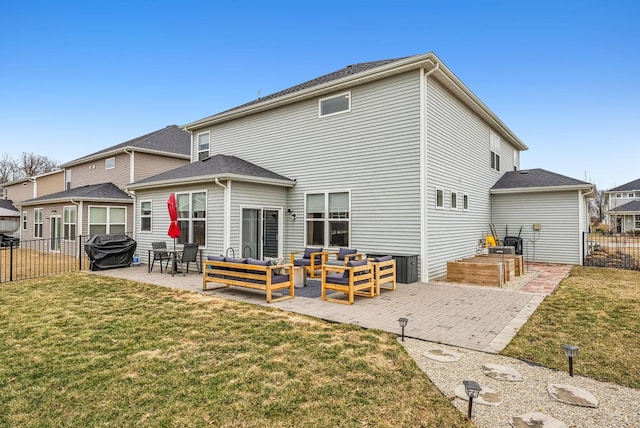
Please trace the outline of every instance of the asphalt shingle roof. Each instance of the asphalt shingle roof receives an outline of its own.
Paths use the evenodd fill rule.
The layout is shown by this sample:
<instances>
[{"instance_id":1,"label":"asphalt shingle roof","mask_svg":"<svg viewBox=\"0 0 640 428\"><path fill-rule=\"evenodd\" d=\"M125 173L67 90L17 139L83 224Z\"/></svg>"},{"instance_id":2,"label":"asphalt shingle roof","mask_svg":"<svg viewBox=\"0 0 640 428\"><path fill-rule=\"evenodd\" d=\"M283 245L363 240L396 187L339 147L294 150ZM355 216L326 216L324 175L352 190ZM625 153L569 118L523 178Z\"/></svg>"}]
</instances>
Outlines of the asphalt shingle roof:
<instances>
[{"instance_id":1,"label":"asphalt shingle roof","mask_svg":"<svg viewBox=\"0 0 640 428\"><path fill-rule=\"evenodd\" d=\"M634 200L627 203L610 210L610 211L631 212L640 212L640 200Z\"/></svg>"},{"instance_id":2,"label":"asphalt shingle roof","mask_svg":"<svg viewBox=\"0 0 640 428\"><path fill-rule=\"evenodd\" d=\"M171 125L164 128L119 144L115 145L67 163L78 163L87 158L91 158L98 155L129 147L181 155L190 155L191 149L191 137L189 133L180 128L176 125Z\"/></svg>"},{"instance_id":3,"label":"asphalt shingle roof","mask_svg":"<svg viewBox=\"0 0 640 428\"><path fill-rule=\"evenodd\" d=\"M512 189L538 187L553 187L579 185L589 186L590 183L565 176L542 169L530 169L528 170L510 171L505 173L495 184L491 189Z\"/></svg>"},{"instance_id":4,"label":"asphalt shingle roof","mask_svg":"<svg viewBox=\"0 0 640 428\"><path fill-rule=\"evenodd\" d=\"M276 173L234 156L220 155L220 154L205 159L201 161L191 163L133 183L134 185L148 183L177 180L192 178L213 176L221 176L231 174L255 178L260 178L277 180L292 181L288 178Z\"/></svg>"},{"instance_id":5,"label":"asphalt shingle roof","mask_svg":"<svg viewBox=\"0 0 640 428\"><path fill-rule=\"evenodd\" d=\"M80 187L27 200L22 203L29 204L36 202L45 202L50 200L71 199L94 200L108 199L110 200L119 199L125 202L132 202L133 200L127 193L120 189L115 184L108 182L110 183L104 183Z\"/></svg>"},{"instance_id":6,"label":"asphalt shingle roof","mask_svg":"<svg viewBox=\"0 0 640 428\"><path fill-rule=\"evenodd\" d=\"M14 212L19 213L19 210L14 206L12 201L10 200L4 199L0 199L0 209L11 211L16 211Z\"/></svg>"},{"instance_id":7,"label":"asphalt shingle roof","mask_svg":"<svg viewBox=\"0 0 640 428\"><path fill-rule=\"evenodd\" d=\"M615 191L625 191L640 190L640 179L636 179L638 180L635 180L617 187L613 188L609 190L610 192Z\"/></svg>"}]
</instances>

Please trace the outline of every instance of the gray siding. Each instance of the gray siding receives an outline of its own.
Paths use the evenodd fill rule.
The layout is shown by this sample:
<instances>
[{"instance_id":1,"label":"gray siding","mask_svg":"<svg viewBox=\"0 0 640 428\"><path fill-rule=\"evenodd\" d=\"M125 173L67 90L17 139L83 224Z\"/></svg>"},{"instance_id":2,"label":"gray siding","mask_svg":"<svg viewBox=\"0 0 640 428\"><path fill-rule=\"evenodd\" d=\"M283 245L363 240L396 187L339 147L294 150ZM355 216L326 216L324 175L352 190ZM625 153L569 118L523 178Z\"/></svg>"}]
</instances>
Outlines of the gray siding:
<instances>
[{"instance_id":1,"label":"gray siding","mask_svg":"<svg viewBox=\"0 0 640 428\"><path fill-rule=\"evenodd\" d=\"M419 173L420 121L419 72L415 71L351 89L351 112L323 118L318 118L318 99L305 101L211 127L211 154L234 155L297 181L296 186L288 191L286 208L291 208L298 214L295 221L285 220L285 232L288 238L284 253L304 247L304 196L306 192L351 191L351 246L365 252L398 253L418 254L420 250L420 216ZM193 134L207 131L203 128Z\"/></svg>"},{"instance_id":2,"label":"gray siding","mask_svg":"<svg viewBox=\"0 0 640 428\"><path fill-rule=\"evenodd\" d=\"M513 170L513 154L515 148L502 139L501 152L501 170L497 171L491 168L490 147L490 127L434 79L428 77L427 90L426 172L427 242L428 255L426 276L430 279L446 274L446 261L473 255L479 239L488 232L491 215L491 207L489 190L504 172ZM444 191L444 208L436 209L436 188ZM458 209L453 211L450 207L452 190L458 194ZM467 212L462 209L462 194L469 194L469 208Z\"/></svg>"},{"instance_id":3,"label":"gray siding","mask_svg":"<svg viewBox=\"0 0 640 428\"><path fill-rule=\"evenodd\" d=\"M529 261L576 264L581 264L581 223L580 198L577 191L566 191L564 192L551 192L493 195L493 221L499 238L503 239L507 226L510 236L517 236L522 225L523 255ZM542 226L539 233L534 233L533 226L536 222Z\"/></svg>"}]
</instances>

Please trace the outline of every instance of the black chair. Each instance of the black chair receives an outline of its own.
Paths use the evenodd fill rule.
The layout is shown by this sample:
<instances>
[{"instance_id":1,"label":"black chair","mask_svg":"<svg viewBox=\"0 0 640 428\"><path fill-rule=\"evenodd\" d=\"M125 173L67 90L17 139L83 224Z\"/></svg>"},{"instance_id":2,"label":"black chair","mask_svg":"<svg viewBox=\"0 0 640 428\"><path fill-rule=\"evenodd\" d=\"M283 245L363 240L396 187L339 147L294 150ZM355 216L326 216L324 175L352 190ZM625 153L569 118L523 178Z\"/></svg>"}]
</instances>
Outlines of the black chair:
<instances>
[{"instance_id":1,"label":"black chair","mask_svg":"<svg viewBox=\"0 0 640 428\"><path fill-rule=\"evenodd\" d=\"M198 256L199 244L195 243L185 243L181 252L177 255L176 260L176 265L180 264L179 265L184 277L185 273L188 273L189 267L189 263L194 262L198 267L198 263L197 256ZM185 264L186 266L186 272L185 269ZM200 269L197 270L200 271Z\"/></svg>"},{"instance_id":2,"label":"black chair","mask_svg":"<svg viewBox=\"0 0 640 428\"><path fill-rule=\"evenodd\" d=\"M152 272L155 261L158 260L160 265L161 272L162 274L162 264L166 259L165 269L167 269L169 261L171 260L171 256L168 252L165 242L152 242L152 247L153 257L151 261L151 265L149 271Z\"/></svg>"}]
</instances>

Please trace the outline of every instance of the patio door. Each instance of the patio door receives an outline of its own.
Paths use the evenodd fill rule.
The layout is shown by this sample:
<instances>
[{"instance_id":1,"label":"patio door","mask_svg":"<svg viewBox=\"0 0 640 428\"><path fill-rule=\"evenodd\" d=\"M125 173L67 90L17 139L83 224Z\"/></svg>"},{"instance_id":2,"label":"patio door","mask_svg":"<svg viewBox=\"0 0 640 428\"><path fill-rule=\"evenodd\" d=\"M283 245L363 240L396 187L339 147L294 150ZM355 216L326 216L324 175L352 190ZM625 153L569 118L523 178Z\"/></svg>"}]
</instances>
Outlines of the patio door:
<instances>
[{"instance_id":1,"label":"patio door","mask_svg":"<svg viewBox=\"0 0 640 428\"><path fill-rule=\"evenodd\" d=\"M281 252L280 232L281 224L281 209L248 208L242 208L242 244L241 255L244 257L250 257L259 259L272 258L278 258Z\"/></svg>"},{"instance_id":2,"label":"patio door","mask_svg":"<svg viewBox=\"0 0 640 428\"><path fill-rule=\"evenodd\" d=\"M50 221L50 251L56 252L60 252L61 245L62 225L60 216L51 216Z\"/></svg>"}]
</instances>

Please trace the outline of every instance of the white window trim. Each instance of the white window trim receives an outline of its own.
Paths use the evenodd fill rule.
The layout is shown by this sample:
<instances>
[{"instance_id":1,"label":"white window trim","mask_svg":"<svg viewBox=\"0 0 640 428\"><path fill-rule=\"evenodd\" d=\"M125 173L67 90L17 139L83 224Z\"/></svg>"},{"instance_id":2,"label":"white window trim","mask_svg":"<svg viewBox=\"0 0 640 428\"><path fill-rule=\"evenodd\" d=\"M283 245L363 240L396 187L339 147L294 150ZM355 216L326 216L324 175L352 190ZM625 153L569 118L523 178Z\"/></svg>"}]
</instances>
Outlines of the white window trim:
<instances>
[{"instance_id":1,"label":"white window trim","mask_svg":"<svg viewBox=\"0 0 640 428\"><path fill-rule=\"evenodd\" d=\"M116 165L116 159L115 157L112 157L105 159L105 170L114 169L115 169ZM112 166L109 166L110 161L114 162Z\"/></svg>"},{"instance_id":2,"label":"white window trim","mask_svg":"<svg viewBox=\"0 0 640 428\"><path fill-rule=\"evenodd\" d=\"M206 155L201 159L205 159L209 157L210 157L211 153L210 149L211 147L211 140L210 131L205 131L207 132L202 132L197 134L196 137L196 149L197 155L195 160L197 161L201 160L200 155L202 153L206 153ZM200 136L202 136L203 135L207 135L207 149L205 150L201 150L200 145Z\"/></svg>"},{"instance_id":3,"label":"white window trim","mask_svg":"<svg viewBox=\"0 0 640 428\"><path fill-rule=\"evenodd\" d=\"M499 172L501 170L500 165L501 140L499 136L492 131L490 131L490 153L492 158L493 159L489 160L495 162L492 167L490 162L491 169Z\"/></svg>"},{"instance_id":4,"label":"white window trim","mask_svg":"<svg viewBox=\"0 0 640 428\"><path fill-rule=\"evenodd\" d=\"M22 226L22 230L27 230L28 226L27 224L28 220L28 215L26 210L23 210L22 213L22 222L23 222Z\"/></svg>"},{"instance_id":5,"label":"white window trim","mask_svg":"<svg viewBox=\"0 0 640 428\"><path fill-rule=\"evenodd\" d=\"M44 208L34 208L34 218L33 225L34 223L33 237L36 238L43 238L44 234ZM36 232L37 228L35 227L40 224L40 235L38 236ZM37 213L40 212L40 221L38 221L38 217Z\"/></svg>"},{"instance_id":6,"label":"white window trim","mask_svg":"<svg viewBox=\"0 0 640 428\"><path fill-rule=\"evenodd\" d=\"M352 100L351 91L347 91L342 93L337 94L326 97L320 98L318 102L318 110L319 118L324 118L333 116L341 114L348 113L351 111L352 104ZM348 95L348 101L349 99L348 109L336 112L322 115L322 102L329 99L338 98L346 95Z\"/></svg>"},{"instance_id":7,"label":"white window trim","mask_svg":"<svg viewBox=\"0 0 640 428\"><path fill-rule=\"evenodd\" d=\"M615 196L615 198L622 198L622 194L620 193L616 193Z\"/></svg>"},{"instance_id":8,"label":"white window trim","mask_svg":"<svg viewBox=\"0 0 640 428\"><path fill-rule=\"evenodd\" d=\"M465 211L469 211L469 195L465 193L463 193L462 196L462 210Z\"/></svg>"},{"instance_id":9,"label":"white window trim","mask_svg":"<svg viewBox=\"0 0 640 428\"><path fill-rule=\"evenodd\" d=\"M445 192L443 189L435 187L435 208L438 209L444 209L445 203ZM438 192L441 192L442 196L442 205L438 205Z\"/></svg>"},{"instance_id":10,"label":"white window trim","mask_svg":"<svg viewBox=\"0 0 640 428\"><path fill-rule=\"evenodd\" d=\"M454 191L450 191L450 209L453 210L459 210L458 203L458 193L460 192ZM455 200L455 202L456 206L454 208L453 204ZM454 197L455 194L455 199Z\"/></svg>"},{"instance_id":11,"label":"white window trim","mask_svg":"<svg viewBox=\"0 0 640 428\"><path fill-rule=\"evenodd\" d=\"M63 206L62 227L62 239L66 241L74 241L76 240L75 236L77 235L77 225L78 211L77 206L73 205L69 205L71 206ZM65 220L65 211L70 210L72 209L75 213L75 222L73 223L66 223ZM67 225L73 225L71 224L75 224L76 228L76 232L73 234L70 233L69 236L70 239L65 239L65 230Z\"/></svg>"},{"instance_id":12,"label":"white window trim","mask_svg":"<svg viewBox=\"0 0 640 428\"><path fill-rule=\"evenodd\" d=\"M201 190L184 191L180 192L180 191L174 192L177 200L179 195L189 194L189 217L180 217L179 211L179 207L177 207L178 211L178 221L189 221L189 231L190 235L193 234L193 222L195 221L204 222L204 231L205 229L204 240L205 240L204 245L201 245L200 248L206 249L208 241L208 232L207 234L209 209L208 202L208 191L205 189L199 189ZM195 219L191 217L193 210L191 205L192 201L192 195L196 193L204 193L205 197L205 211L206 213L204 219ZM193 236L190 236L186 242L193 242Z\"/></svg>"},{"instance_id":13,"label":"white window trim","mask_svg":"<svg viewBox=\"0 0 640 428\"><path fill-rule=\"evenodd\" d=\"M71 188L72 174L72 170L68 169L66 170L65 171L65 190L70 190Z\"/></svg>"},{"instance_id":14,"label":"white window trim","mask_svg":"<svg viewBox=\"0 0 640 428\"><path fill-rule=\"evenodd\" d=\"M304 227L304 246L314 246L307 243L307 221L323 221L325 225L324 230L324 242L322 246L325 249L334 249L339 247L332 247L328 246L330 239L330 230L329 226L330 220L328 211L329 203L329 195L339 193L348 193L348 207L349 217L346 219L332 219L348 223L349 242L345 245L346 249L351 247L352 233L352 207L351 190L328 190L326 191L312 191L304 193L304 205L303 209ZM322 194L324 195L325 218L321 220L317 219L315 220L307 219L307 195Z\"/></svg>"},{"instance_id":15,"label":"white window trim","mask_svg":"<svg viewBox=\"0 0 640 428\"><path fill-rule=\"evenodd\" d=\"M146 200L140 200L140 232L143 233L152 233L153 231L153 207L152 200L144 199ZM148 215L144 215L143 213L142 204L144 203L148 203L151 205L150 214ZM149 218L149 230L144 230L142 227L142 219L144 218Z\"/></svg>"},{"instance_id":16,"label":"white window trim","mask_svg":"<svg viewBox=\"0 0 640 428\"><path fill-rule=\"evenodd\" d=\"M627 196L629 198L635 198L635 193L628 193Z\"/></svg>"},{"instance_id":17,"label":"white window trim","mask_svg":"<svg viewBox=\"0 0 640 428\"><path fill-rule=\"evenodd\" d=\"M121 206L113 205L115 206L107 205L88 205L87 210L88 221L87 224L87 231L88 235L91 235L90 232L91 227L93 224L91 220L91 208L105 208L107 212L107 216L105 225L107 226L105 233L110 235L110 225L111 227L110 219L111 209L124 208L125 212L124 230L124 234L128 234L127 226L127 222L128 216L127 206ZM104 223L100 223L101 225Z\"/></svg>"}]
</instances>

